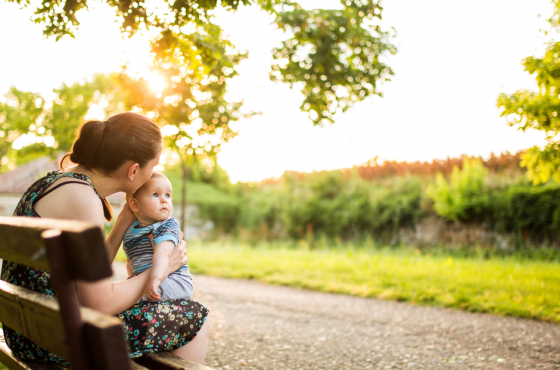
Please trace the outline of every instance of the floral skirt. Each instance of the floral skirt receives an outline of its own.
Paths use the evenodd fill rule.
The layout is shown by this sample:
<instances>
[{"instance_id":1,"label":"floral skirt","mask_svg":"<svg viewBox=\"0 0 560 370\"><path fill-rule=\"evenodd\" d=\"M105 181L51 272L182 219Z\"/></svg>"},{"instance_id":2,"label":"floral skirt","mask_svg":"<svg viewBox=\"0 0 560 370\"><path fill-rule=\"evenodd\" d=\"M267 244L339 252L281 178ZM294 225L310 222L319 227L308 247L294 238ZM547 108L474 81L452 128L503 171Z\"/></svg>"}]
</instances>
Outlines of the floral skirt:
<instances>
[{"instance_id":1,"label":"floral skirt","mask_svg":"<svg viewBox=\"0 0 560 370\"><path fill-rule=\"evenodd\" d=\"M130 357L139 357L145 354L173 350L179 348L193 340L207 318L208 310L205 306L195 301L183 300L152 302L141 302L116 316L122 320L129 349Z\"/></svg>"}]
</instances>

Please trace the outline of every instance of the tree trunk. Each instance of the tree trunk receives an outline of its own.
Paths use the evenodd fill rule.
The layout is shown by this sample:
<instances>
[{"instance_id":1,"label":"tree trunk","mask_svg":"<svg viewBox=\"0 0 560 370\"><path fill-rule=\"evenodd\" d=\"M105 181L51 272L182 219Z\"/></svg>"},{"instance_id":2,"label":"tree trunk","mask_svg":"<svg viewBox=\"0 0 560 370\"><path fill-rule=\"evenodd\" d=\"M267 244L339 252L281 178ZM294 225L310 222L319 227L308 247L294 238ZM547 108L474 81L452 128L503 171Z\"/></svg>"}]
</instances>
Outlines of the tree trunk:
<instances>
[{"instance_id":1,"label":"tree trunk","mask_svg":"<svg viewBox=\"0 0 560 370\"><path fill-rule=\"evenodd\" d=\"M182 177L182 183L181 206L181 224L180 226L181 230L184 234L184 238L186 239L187 215L187 182L189 175L189 169L184 161L181 164L182 172L183 176Z\"/></svg>"}]
</instances>

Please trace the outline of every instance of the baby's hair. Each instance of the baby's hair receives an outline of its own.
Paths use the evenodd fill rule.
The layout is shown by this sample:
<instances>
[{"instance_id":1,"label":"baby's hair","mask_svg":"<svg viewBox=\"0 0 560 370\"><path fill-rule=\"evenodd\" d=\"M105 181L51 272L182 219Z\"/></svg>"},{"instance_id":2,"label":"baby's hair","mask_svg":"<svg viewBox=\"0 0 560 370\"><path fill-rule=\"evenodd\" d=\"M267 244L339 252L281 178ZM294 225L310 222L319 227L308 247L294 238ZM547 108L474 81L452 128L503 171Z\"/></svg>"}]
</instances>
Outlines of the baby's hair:
<instances>
[{"instance_id":1,"label":"baby's hair","mask_svg":"<svg viewBox=\"0 0 560 370\"><path fill-rule=\"evenodd\" d=\"M153 171L152 175L150 179L159 178L163 178L167 179L167 177L162 173L157 171ZM134 194L126 193L126 203L129 204L130 199L134 198L134 197L138 191L143 188L144 185L142 185L139 189L138 188Z\"/></svg>"}]
</instances>

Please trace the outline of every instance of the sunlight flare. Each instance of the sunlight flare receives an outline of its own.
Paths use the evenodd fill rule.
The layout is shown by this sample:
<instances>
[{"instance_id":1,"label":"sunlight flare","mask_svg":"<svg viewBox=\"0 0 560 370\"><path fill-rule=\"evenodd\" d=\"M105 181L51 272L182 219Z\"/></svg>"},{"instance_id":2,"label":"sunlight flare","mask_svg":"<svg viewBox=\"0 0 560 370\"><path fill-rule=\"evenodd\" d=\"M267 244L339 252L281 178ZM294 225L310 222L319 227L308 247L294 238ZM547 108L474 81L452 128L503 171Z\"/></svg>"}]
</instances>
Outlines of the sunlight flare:
<instances>
[{"instance_id":1,"label":"sunlight flare","mask_svg":"<svg viewBox=\"0 0 560 370\"><path fill-rule=\"evenodd\" d=\"M152 71L144 76L144 78L149 84L152 89L157 92L161 92L163 89L167 87L167 85L163 77L157 73Z\"/></svg>"}]
</instances>

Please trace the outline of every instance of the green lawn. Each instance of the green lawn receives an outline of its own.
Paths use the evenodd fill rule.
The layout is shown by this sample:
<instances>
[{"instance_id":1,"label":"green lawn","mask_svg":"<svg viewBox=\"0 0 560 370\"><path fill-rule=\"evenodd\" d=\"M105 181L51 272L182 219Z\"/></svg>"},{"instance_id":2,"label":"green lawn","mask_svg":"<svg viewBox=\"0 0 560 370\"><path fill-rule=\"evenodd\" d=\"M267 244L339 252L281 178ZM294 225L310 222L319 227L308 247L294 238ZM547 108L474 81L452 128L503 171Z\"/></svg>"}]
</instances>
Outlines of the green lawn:
<instances>
[{"instance_id":1,"label":"green lawn","mask_svg":"<svg viewBox=\"0 0 560 370\"><path fill-rule=\"evenodd\" d=\"M560 263L517 259L512 257L483 259L428 255L419 254L410 248L394 249L360 249L354 248L313 250L284 247L280 244L253 247L239 243L217 242L210 243L190 242L188 247L189 265L194 274L201 274L235 278L256 279L272 284L292 286L320 291L411 302L418 304L452 307L471 311L484 312L560 322Z\"/></svg>"},{"instance_id":2,"label":"green lawn","mask_svg":"<svg viewBox=\"0 0 560 370\"><path fill-rule=\"evenodd\" d=\"M360 249L356 248L332 249L306 249L289 247L285 244L262 245L255 247L240 243L228 242L188 242L189 265L193 273L234 278L255 279L272 284L292 286L320 291L411 302L418 304L450 307L473 311L538 319L560 323L560 263L506 257L478 258L419 254L411 248ZM124 255L121 250L118 257L123 261Z\"/></svg>"}]
</instances>

